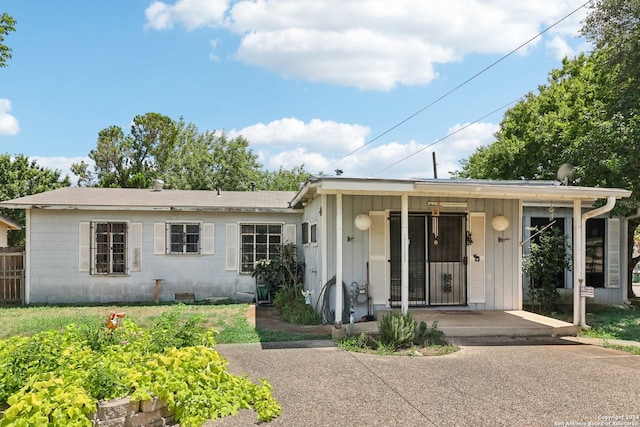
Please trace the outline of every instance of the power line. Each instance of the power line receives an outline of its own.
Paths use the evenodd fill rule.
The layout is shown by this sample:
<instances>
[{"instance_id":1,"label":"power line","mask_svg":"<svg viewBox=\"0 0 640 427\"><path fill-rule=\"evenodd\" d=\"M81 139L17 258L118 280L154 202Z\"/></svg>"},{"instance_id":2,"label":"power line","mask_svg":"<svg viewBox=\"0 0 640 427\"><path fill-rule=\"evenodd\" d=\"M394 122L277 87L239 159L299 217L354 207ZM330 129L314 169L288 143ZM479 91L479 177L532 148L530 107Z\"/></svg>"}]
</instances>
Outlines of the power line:
<instances>
[{"instance_id":1,"label":"power line","mask_svg":"<svg viewBox=\"0 0 640 427\"><path fill-rule=\"evenodd\" d=\"M588 1L532 37L511 51L478 72L442 95L417 111L376 136L361 146L344 155L343 157L328 164L327 167L330 167L334 164L344 160L355 153L373 143L423 112L458 90L489 70L515 53L556 26L587 6L592 0Z\"/></svg>"},{"instance_id":2,"label":"power line","mask_svg":"<svg viewBox=\"0 0 640 427\"><path fill-rule=\"evenodd\" d=\"M384 171L406 160L415 155L452 136L490 116L497 112L502 110L522 99L522 97L514 100L471 122L454 131L426 146L381 169L377 171L371 176L375 176Z\"/></svg>"}]
</instances>

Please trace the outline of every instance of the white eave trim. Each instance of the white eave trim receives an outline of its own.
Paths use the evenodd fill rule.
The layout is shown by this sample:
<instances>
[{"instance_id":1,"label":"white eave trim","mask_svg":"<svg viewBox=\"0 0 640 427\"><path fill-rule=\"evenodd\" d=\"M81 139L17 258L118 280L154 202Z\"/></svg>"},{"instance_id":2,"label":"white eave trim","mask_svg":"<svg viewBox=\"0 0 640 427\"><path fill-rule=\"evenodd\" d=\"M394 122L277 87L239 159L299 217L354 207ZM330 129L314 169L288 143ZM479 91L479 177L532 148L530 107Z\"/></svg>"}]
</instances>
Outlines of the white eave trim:
<instances>
[{"instance_id":1,"label":"white eave trim","mask_svg":"<svg viewBox=\"0 0 640 427\"><path fill-rule=\"evenodd\" d=\"M528 201L571 201L575 200L592 201L612 196L618 199L631 196L631 191L621 189L565 186L542 183L500 183L474 182L434 180L428 182L412 181L403 182L379 180L366 180L330 179L311 182L307 182L294 198L291 204L294 206L314 190L319 194L384 195L391 195L398 196L404 193L414 196L423 196L457 198L474 199L510 199Z\"/></svg>"},{"instance_id":2,"label":"white eave trim","mask_svg":"<svg viewBox=\"0 0 640 427\"><path fill-rule=\"evenodd\" d=\"M206 207L184 206L180 207L154 206L124 206L102 205L42 205L20 204L5 203L0 205L2 208L17 209L31 209L35 210L39 209L48 210L72 210L95 211L142 211L165 212L171 211L178 212L208 212L231 213L275 213L298 214L302 212L302 209L280 208L248 207Z\"/></svg>"}]
</instances>

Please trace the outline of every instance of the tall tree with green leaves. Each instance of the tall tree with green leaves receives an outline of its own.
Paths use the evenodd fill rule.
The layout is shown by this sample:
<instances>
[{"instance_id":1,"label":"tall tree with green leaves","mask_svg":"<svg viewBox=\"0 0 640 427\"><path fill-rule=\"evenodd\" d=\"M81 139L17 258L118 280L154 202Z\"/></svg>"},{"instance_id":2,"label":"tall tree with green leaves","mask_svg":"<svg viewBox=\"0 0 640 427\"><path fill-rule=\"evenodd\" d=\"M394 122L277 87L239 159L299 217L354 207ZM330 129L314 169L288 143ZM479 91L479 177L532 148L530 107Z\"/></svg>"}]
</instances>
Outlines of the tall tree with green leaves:
<instances>
[{"instance_id":1,"label":"tall tree with green leaves","mask_svg":"<svg viewBox=\"0 0 640 427\"><path fill-rule=\"evenodd\" d=\"M0 17L0 67L7 67L7 61L12 58L12 49L8 47L5 43L5 38L10 32L15 31L15 27L16 23L15 19L6 13L3 13Z\"/></svg>"},{"instance_id":2,"label":"tall tree with green leaves","mask_svg":"<svg viewBox=\"0 0 640 427\"><path fill-rule=\"evenodd\" d=\"M88 155L94 163L92 167L85 162L71 165L73 173L79 177L77 184L102 187L148 188L155 178L164 180L167 188L198 190L244 191L254 188L260 190L295 190L300 181L304 181L308 175L302 166L288 170L281 168L276 172L263 171L257 155L253 153L247 140L241 136L230 138L223 132L208 131L202 132L193 123L185 123L181 117L177 122L166 116L156 113L148 113L134 118L130 133L126 134L119 126L111 126L98 132L97 146Z\"/></svg>"},{"instance_id":3,"label":"tall tree with green leaves","mask_svg":"<svg viewBox=\"0 0 640 427\"><path fill-rule=\"evenodd\" d=\"M256 188L260 190L279 191L297 191L300 184L306 182L310 174L304 169L304 165L300 165L288 170L281 167L276 171L264 171L261 176Z\"/></svg>"},{"instance_id":4,"label":"tall tree with green leaves","mask_svg":"<svg viewBox=\"0 0 640 427\"><path fill-rule=\"evenodd\" d=\"M94 163L92 171L86 162L71 165L71 171L79 177L78 184L103 187L139 188L147 188L155 178L162 174L165 161L174 152L178 130L178 125L170 118L157 113L147 113L135 117L129 134L125 135L122 129L118 126L111 126L99 131L96 149L90 151L89 157Z\"/></svg>"},{"instance_id":5,"label":"tall tree with green leaves","mask_svg":"<svg viewBox=\"0 0 640 427\"><path fill-rule=\"evenodd\" d=\"M0 154L0 201L4 201L39 193L63 187L70 187L70 181L68 176L61 177L60 171L48 169L37 165L36 161L21 154L17 155L13 158L8 154ZM23 226L25 225L25 210L0 209L0 214ZM10 246L20 245L24 243L25 232L24 228L19 231L9 231L8 242Z\"/></svg>"},{"instance_id":6,"label":"tall tree with green leaves","mask_svg":"<svg viewBox=\"0 0 640 427\"><path fill-rule=\"evenodd\" d=\"M570 163L576 168L572 183L589 186L619 187L631 190L633 196L617 203L616 212L623 215L635 215L640 199L640 118L640 81L637 70L640 63L640 0L594 0L581 32L594 43L595 49L591 54L564 61L562 69L550 71L548 84L540 87L538 93L529 95L506 113L492 145L478 149L469 159L462 162L461 177L504 179L554 179L557 168L563 163ZM631 269L640 259L631 259L634 230L640 225L640 220L633 218L629 223L628 295L633 297Z\"/></svg>"}]
</instances>

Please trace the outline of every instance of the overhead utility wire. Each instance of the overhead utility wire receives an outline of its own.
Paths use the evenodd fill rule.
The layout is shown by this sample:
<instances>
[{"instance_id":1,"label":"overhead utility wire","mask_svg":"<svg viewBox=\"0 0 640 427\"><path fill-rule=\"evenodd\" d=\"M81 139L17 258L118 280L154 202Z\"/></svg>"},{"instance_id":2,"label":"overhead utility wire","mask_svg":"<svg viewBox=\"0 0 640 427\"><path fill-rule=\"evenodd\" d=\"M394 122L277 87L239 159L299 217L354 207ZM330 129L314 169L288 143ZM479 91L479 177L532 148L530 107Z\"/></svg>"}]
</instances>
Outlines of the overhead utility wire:
<instances>
[{"instance_id":1,"label":"overhead utility wire","mask_svg":"<svg viewBox=\"0 0 640 427\"><path fill-rule=\"evenodd\" d=\"M494 114L499 111L504 109L522 99L521 97L506 104L479 118L472 122L468 123L460 128L435 141L395 162L377 171L370 176L375 176L384 171L400 163L434 145L458 133L488 117Z\"/></svg>"},{"instance_id":2,"label":"overhead utility wire","mask_svg":"<svg viewBox=\"0 0 640 427\"><path fill-rule=\"evenodd\" d=\"M593 1L589 0L559 20L549 26L514 49L494 62L445 93L430 103L378 135L361 146L348 153L341 158L329 163L328 167L347 158L358 151L376 141L415 117L442 100L484 73L512 55L545 33L573 15Z\"/></svg>"}]
</instances>

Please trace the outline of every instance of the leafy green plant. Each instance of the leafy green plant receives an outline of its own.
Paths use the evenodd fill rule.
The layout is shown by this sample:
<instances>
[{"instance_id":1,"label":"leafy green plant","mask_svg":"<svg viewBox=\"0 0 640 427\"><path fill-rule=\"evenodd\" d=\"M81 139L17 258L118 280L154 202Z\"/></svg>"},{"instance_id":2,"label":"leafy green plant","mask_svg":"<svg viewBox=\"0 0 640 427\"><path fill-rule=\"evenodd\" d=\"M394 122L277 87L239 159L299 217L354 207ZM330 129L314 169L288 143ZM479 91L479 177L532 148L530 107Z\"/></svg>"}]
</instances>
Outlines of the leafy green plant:
<instances>
[{"instance_id":1,"label":"leafy green plant","mask_svg":"<svg viewBox=\"0 0 640 427\"><path fill-rule=\"evenodd\" d=\"M531 241L531 246L529 254L523 258L523 272L529 276L529 287L528 294L533 304L538 306L541 313L550 313L556 310L560 301L561 297L557 290L558 278L567 269L571 268L571 258L567 236L562 234L557 228L546 228L539 232L538 241ZM537 231L535 226L530 230Z\"/></svg>"},{"instance_id":2,"label":"leafy green plant","mask_svg":"<svg viewBox=\"0 0 640 427\"><path fill-rule=\"evenodd\" d=\"M158 318L152 330L142 330L129 320L125 320L122 326L104 336L94 329L95 325L83 326L69 325L64 332L48 331L26 338L16 337L0 341L0 405L9 404L0 426L63 425L92 425L86 414L94 411L97 399L109 399L130 395L135 400L145 400L157 397L165 400L182 426L199 426L208 420L234 414L241 408L254 408L260 421L267 421L278 416L282 410L271 394L271 387L266 379L255 385L245 377L232 376L227 370L227 362L214 348L215 342L212 331L201 328L201 319L191 318L181 323L174 312Z\"/></svg>"},{"instance_id":3,"label":"leafy green plant","mask_svg":"<svg viewBox=\"0 0 640 427\"><path fill-rule=\"evenodd\" d=\"M69 425L78 426L93 426L87 415L95 411L96 399L92 397L81 387L70 383L52 373L45 373L34 376L17 392L8 399L9 406L0 422L0 427L11 426Z\"/></svg>"},{"instance_id":4,"label":"leafy green plant","mask_svg":"<svg viewBox=\"0 0 640 427\"><path fill-rule=\"evenodd\" d=\"M274 306L281 314L284 321L289 323L305 325L316 325L321 323L322 319L319 313L316 312L311 305L307 304L301 292L301 286L298 285L290 287L284 287L277 291L274 300Z\"/></svg>"},{"instance_id":5,"label":"leafy green plant","mask_svg":"<svg viewBox=\"0 0 640 427\"><path fill-rule=\"evenodd\" d=\"M417 327L416 331L414 344L422 347L431 346L443 346L447 345L447 343L444 332L438 328L438 322L436 319L432 324L431 328L429 329L424 321L421 321Z\"/></svg>"},{"instance_id":6,"label":"leafy green plant","mask_svg":"<svg viewBox=\"0 0 640 427\"><path fill-rule=\"evenodd\" d=\"M380 340L381 344L390 346L397 350L397 349L409 346L414 342L416 335L417 322L410 313L403 314L395 312L393 312L382 317L381 321L379 323Z\"/></svg>"},{"instance_id":7,"label":"leafy green plant","mask_svg":"<svg viewBox=\"0 0 640 427\"><path fill-rule=\"evenodd\" d=\"M290 244L283 244L278 250L277 254L270 259L265 259L257 261L251 275L257 279L260 283L264 283L268 288L270 295L274 295L280 288L293 288L303 283L305 262L298 260L296 244Z\"/></svg>"}]
</instances>

